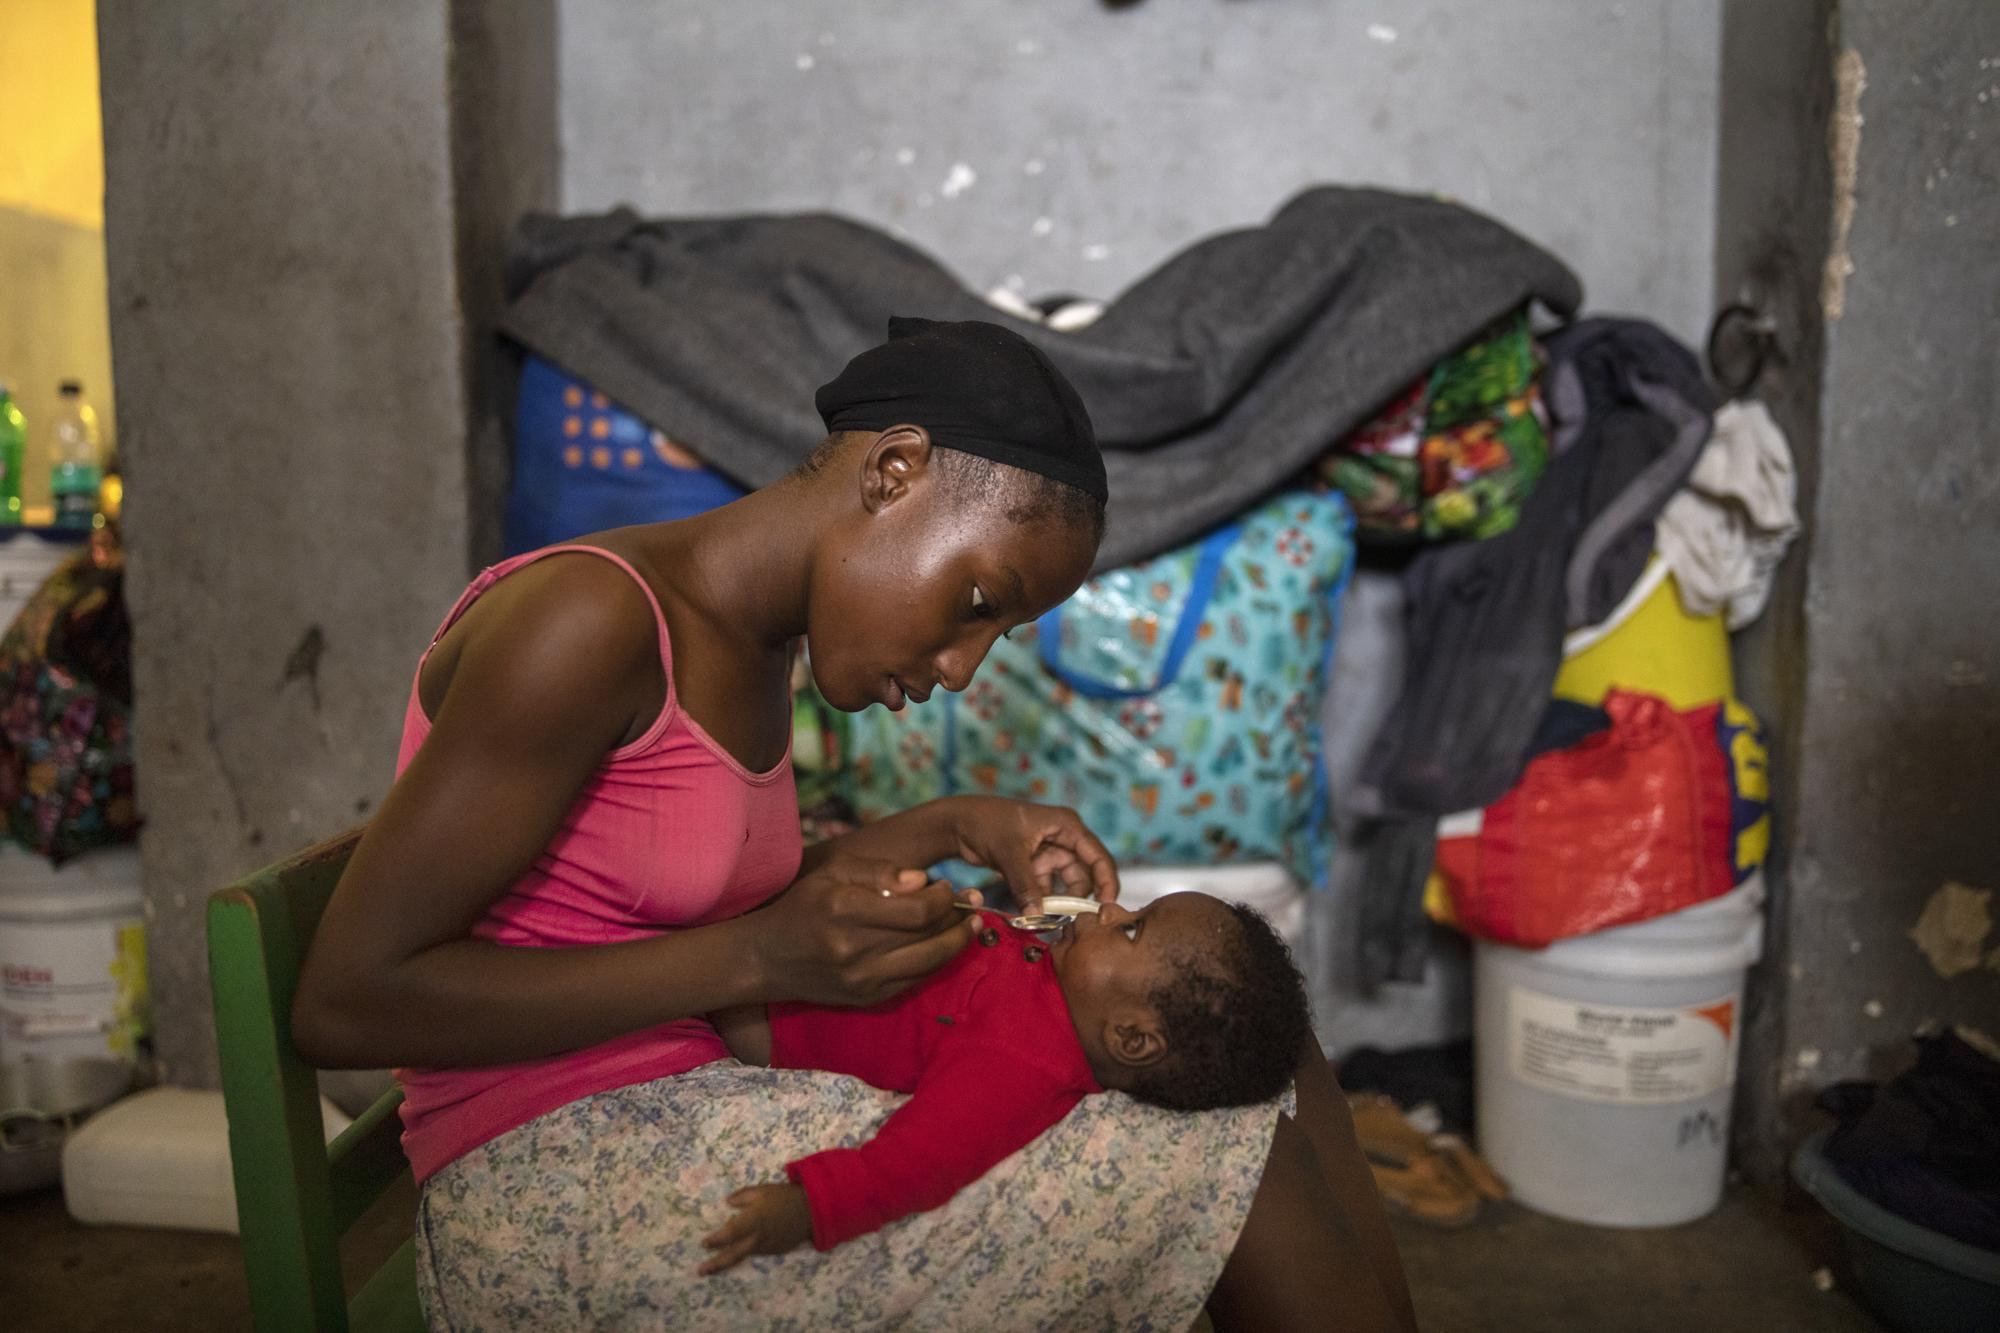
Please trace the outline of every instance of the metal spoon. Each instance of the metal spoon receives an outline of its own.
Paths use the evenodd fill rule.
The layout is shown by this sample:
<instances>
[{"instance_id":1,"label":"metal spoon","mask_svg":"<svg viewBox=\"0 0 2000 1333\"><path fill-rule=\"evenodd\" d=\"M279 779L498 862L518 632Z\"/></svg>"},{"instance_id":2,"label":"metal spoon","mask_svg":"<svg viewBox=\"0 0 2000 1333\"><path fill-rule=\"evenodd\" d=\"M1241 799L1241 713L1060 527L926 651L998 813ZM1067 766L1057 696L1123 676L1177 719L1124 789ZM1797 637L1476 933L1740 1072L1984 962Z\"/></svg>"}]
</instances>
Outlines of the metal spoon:
<instances>
[{"instance_id":1,"label":"metal spoon","mask_svg":"<svg viewBox=\"0 0 2000 1333\"><path fill-rule=\"evenodd\" d=\"M1101 904L1091 899L1059 895L1052 895L1038 900L1042 911L1017 915L1009 919L1009 924L1017 929L1037 933L1056 929L1068 924L1081 914L1099 912ZM963 911L978 912L990 909L955 899L953 905Z\"/></svg>"}]
</instances>

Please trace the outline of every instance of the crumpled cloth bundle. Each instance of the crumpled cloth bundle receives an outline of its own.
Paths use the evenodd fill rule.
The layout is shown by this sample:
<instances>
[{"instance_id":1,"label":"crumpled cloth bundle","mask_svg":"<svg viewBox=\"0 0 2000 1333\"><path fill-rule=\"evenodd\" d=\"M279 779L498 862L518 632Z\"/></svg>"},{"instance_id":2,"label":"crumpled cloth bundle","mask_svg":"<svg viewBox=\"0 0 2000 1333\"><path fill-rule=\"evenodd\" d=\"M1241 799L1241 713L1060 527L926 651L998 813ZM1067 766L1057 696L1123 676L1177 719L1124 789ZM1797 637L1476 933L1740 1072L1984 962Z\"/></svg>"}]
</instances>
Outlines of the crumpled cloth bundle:
<instances>
[{"instance_id":1,"label":"crumpled cloth bundle","mask_svg":"<svg viewBox=\"0 0 2000 1333\"><path fill-rule=\"evenodd\" d=\"M1657 548L1674 572L1686 610L1703 616L1727 609L1727 626L1734 632L1755 620L1765 608L1776 568L1801 527L1796 505L1797 480L1786 438L1761 402L1736 400L1716 411L1713 435L1683 490L1668 503L1657 521Z\"/></svg>"},{"instance_id":2,"label":"crumpled cloth bundle","mask_svg":"<svg viewBox=\"0 0 2000 1333\"><path fill-rule=\"evenodd\" d=\"M2000 1058L1953 1030L1916 1038L1915 1065L1885 1084L1846 1081L1823 1090L1817 1104L1841 1121L1825 1144L1824 1157L1853 1188L1888 1210L1912 1222L1982 1249L2000 1252Z\"/></svg>"},{"instance_id":3,"label":"crumpled cloth bundle","mask_svg":"<svg viewBox=\"0 0 2000 1333\"><path fill-rule=\"evenodd\" d=\"M0 639L0 807L13 840L59 865L84 851L133 840L140 826L134 793L130 622L123 594L123 556L109 527L46 580Z\"/></svg>"},{"instance_id":4,"label":"crumpled cloth bundle","mask_svg":"<svg viewBox=\"0 0 2000 1333\"><path fill-rule=\"evenodd\" d=\"M1391 405L1318 461L1314 469L1323 482L1342 491L1355 508L1360 540L1404 543L1459 537L1482 539L1503 533L1517 521L1523 501L1541 475L1549 458L1548 421L1541 397L1541 354L1531 335L1529 312L1524 309L1509 317L1414 381Z\"/></svg>"}]
</instances>

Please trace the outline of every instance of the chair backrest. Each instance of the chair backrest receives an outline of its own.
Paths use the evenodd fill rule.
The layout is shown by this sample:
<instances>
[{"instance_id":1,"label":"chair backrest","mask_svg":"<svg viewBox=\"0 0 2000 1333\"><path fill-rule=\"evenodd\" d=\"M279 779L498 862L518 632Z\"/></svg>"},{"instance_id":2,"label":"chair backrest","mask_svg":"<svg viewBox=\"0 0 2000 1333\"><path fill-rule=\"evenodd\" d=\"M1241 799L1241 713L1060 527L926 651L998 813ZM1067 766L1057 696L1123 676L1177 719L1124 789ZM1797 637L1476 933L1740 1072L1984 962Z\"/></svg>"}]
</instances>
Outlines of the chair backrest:
<instances>
[{"instance_id":1,"label":"chair backrest","mask_svg":"<svg viewBox=\"0 0 2000 1333\"><path fill-rule=\"evenodd\" d=\"M253 1317L259 1329L349 1329L349 1306L344 1298L338 1241L370 1203L409 1169L398 1143L400 1088L385 1094L331 1144L326 1144L316 1074L293 1047L290 1034L292 1000L307 947L360 835L359 828L276 863L212 895L207 906L210 976L241 1237Z\"/></svg>"}]
</instances>

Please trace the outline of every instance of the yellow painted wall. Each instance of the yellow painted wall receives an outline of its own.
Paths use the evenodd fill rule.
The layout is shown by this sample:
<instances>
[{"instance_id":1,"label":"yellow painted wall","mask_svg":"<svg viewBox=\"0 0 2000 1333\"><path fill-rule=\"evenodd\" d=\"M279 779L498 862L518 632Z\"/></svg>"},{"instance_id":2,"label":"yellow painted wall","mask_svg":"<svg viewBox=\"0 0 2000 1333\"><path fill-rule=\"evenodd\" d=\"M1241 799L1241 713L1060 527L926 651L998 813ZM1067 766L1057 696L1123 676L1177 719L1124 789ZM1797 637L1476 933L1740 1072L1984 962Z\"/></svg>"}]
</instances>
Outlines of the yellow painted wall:
<instances>
[{"instance_id":1,"label":"yellow painted wall","mask_svg":"<svg viewBox=\"0 0 2000 1333\"><path fill-rule=\"evenodd\" d=\"M31 506L47 501L47 432L57 406L60 380L81 379L109 443L115 439L102 216L103 166L95 18L93 0L0 0L0 381L9 384L28 421L29 445L23 496Z\"/></svg>"},{"instance_id":2,"label":"yellow painted wall","mask_svg":"<svg viewBox=\"0 0 2000 1333\"><path fill-rule=\"evenodd\" d=\"M102 232L19 209L0 208L0 381L10 386L27 420L29 450L22 494L31 505L47 499L49 430L59 403L58 386L63 379L79 379L96 411L107 446L117 440L113 409L104 246Z\"/></svg>"},{"instance_id":3,"label":"yellow painted wall","mask_svg":"<svg viewBox=\"0 0 2000 1333\"><path fill-rule=\"evenodd\" d=\"M103 164L94 3L90 0L5 0L0 5L0 151L0 206L41 214L101 231L103 223Z\"/></svg>"}]
</instances>

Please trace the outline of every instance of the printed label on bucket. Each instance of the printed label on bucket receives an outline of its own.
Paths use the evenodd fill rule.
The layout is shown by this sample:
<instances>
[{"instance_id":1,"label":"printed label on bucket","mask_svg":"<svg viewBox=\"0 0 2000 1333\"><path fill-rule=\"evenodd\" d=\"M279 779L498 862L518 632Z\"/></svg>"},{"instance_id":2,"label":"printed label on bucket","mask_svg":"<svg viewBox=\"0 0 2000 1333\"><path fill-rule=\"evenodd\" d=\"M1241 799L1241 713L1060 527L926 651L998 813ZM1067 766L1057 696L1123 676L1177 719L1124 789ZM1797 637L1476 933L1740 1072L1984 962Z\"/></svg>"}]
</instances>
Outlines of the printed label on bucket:
<instances>
[{"instance_id":1,"label":"printed label on bucket","mask_svg":"<svg viewBox=\"0 0 2000 1333\"><path fill-rule=\"evenodd\" d=\"M1628 1105L1666 1104L1704 1097L1733 1084L1736 1076L1738 995L1730 994L1711 1002L1671 1008L1628 1007L1573 1000L1514 986L1510 990L1508 1057L1511 1076L1523 1084L1576 1099Z\"/></svg>"},{"instance_id":2,"label":"printed label on bucket","mask_svg":"<svg viewBox=\"0 0 2000 1333\"><path fill-rule=\"evenodd\" d=\"M52 922L8 921L0 931L0 1064L32 1058L52 1059L111 1056L131 1060L148 1023L144 925L139 921L118 919Z\"/></svg>"}]
</instances>

